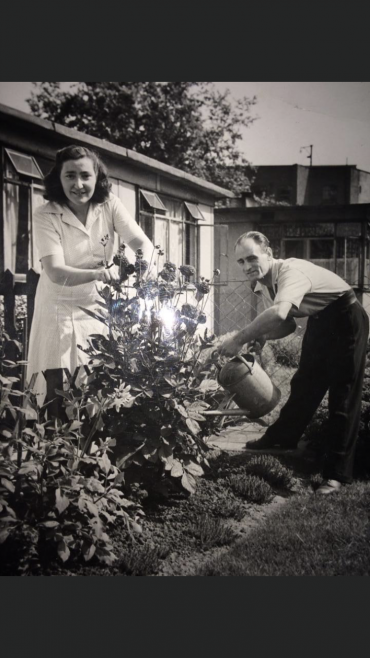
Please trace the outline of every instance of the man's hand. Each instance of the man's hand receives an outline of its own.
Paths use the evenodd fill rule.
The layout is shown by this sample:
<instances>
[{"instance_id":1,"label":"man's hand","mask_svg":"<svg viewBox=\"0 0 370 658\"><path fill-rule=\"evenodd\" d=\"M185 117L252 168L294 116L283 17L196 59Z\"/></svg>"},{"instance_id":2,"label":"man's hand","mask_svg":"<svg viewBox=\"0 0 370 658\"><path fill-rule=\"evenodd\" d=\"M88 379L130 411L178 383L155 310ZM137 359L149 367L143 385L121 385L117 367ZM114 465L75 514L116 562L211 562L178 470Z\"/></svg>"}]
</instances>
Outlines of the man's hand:
<instances>
[{"instance_id":1,"label":"man's hand","mask_svg":"<svg viewBox=\"0 0 370 658\"><path fill-rule=\"evenodd\" d=\"M232 357L239 353L242 348L244 344L237 333L229 338L225 339L222 343L217 349L218 353L222 356Z\"/></svg>"},{"instance_id":2,"label":"man's hand","mask_svg":"<svg viewBox=\"0 0 370 658\"><path fill-rule=\"evenodd\" d=\"M256 354L260 354L266 342L266 339L262 337L258 338L260 339L256 339L250 342L248 346L248 351L249 351Z\"/></svg>"}]
</instances>

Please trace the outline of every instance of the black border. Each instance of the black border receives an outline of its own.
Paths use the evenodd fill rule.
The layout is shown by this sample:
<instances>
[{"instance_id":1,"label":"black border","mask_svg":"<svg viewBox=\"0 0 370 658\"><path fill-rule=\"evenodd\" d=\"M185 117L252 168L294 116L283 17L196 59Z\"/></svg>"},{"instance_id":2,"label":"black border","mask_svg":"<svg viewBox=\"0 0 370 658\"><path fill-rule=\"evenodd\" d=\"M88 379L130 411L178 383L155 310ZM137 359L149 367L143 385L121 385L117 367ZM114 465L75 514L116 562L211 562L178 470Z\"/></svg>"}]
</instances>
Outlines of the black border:
<instances>
[{"instance_id":1,"label":"black border","mask_svg":"<svg viewBox=\"0 0 370 658\"><path fill-rule=\"evenodd\" d=\"M194 11L181 11L180 5L163 15L158 7L156 17L149 15L140 3L136 11L126 9L122 18L84 7L48 6L39 12L33 4L20 11L19 6L2 8L2 33L0 44L1 75L9 80L57 78L67 80L85 77L90 80L129 77L133 79L223 79L314 80L359 79L367 75L368 47L367 22L362 12L332 10L328 13L323 4L317 17L310 8L295 4L285 12L278 2L271 10L260 4L258 10L246 6L244 15L240 5L213 9L211 15L201 21ZM359 578L319 579L299 578L250 579L148 578L135 582L131 579L84 578L24 579L2 577L2 606L8 614L9 625L2 616L2 628L12 630L6 655L19 655L16 644L23 638L27 651L34 651L33 643L38 630L48 654L54 649L46 628L55 628L54 640L58 649L61 639L66 638L71 654L86 655L90 639L99 636L114 637L121 651L134 656L143 652L146 638L151 651L165 649L172 653L186 647L207 654L213 649L214 640L219 641L219 649L229 655L252 652L263 656L270 640L273 652L282 648L297 653L307 646L309 638L313 638L317 655L325 653L321 635L323 627L331 634L328 655L334 652L342 624L348 635L361 620L368 606L361 599L366 582ZM196 629L207 637L208 643L197 645ZM79 627L84 643L73 640L73 629ZM301 633L296 643L293 639L295 630ZM128 646L129 639L134 640L132 652ZM335 628L330 625L334 616L336 620ZM176 21L172 30L169 18ZM132 616L139 626L136 631Z\"/></svg>"}]
</instances>

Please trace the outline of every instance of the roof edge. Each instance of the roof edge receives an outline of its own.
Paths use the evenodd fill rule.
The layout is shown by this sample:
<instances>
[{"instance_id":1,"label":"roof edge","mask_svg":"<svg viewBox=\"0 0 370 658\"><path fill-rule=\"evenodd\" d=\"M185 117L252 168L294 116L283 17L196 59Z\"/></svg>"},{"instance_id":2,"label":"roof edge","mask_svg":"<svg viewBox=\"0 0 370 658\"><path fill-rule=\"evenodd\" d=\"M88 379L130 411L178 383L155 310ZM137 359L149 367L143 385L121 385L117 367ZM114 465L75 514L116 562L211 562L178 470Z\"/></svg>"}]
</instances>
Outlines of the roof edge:
<instances>
[{"instance_id":1,"label":"roof edge","mask_svg":"<svg viewBox=\"0 0 370 658\"><path fill-rule=\"evenodd\" d=\"M198 177L144 155L138 153L132 150L117 145L107 140L101 139L51 121L46 119L43 119L0 103L0 113L8 117L12 117L20 121L32 124L41 128L66 137L74 138L79 141L89 144L120 158L131 161L135 164L168 175L172 178L176 179L202 189L217 197L222 197L235 198L235 194L229 190Z\"/></svg>"}]
</instances>

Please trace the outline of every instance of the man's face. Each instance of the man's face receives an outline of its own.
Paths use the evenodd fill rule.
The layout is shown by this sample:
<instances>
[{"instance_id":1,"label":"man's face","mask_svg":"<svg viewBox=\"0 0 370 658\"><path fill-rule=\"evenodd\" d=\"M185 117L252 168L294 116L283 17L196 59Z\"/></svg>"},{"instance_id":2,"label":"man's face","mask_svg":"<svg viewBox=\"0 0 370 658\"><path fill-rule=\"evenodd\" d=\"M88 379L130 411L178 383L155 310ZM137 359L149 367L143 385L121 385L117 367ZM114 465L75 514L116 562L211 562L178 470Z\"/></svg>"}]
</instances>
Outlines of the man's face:
<instances>
[{"instance_id":1,"label":"man's face","mask_svg":"<svg viewBox=\"0 0 370 658\"><path fill-rule=\"evenodd\" d=\"M237 245L235 252L236 259L243 272L247 279L252 282L264 278L271 268L272 262L272 253L270 248L267 248L267 251L263 251L260 245L255 242L252 238L247 238Z\"/></svg>"}]
</instances>

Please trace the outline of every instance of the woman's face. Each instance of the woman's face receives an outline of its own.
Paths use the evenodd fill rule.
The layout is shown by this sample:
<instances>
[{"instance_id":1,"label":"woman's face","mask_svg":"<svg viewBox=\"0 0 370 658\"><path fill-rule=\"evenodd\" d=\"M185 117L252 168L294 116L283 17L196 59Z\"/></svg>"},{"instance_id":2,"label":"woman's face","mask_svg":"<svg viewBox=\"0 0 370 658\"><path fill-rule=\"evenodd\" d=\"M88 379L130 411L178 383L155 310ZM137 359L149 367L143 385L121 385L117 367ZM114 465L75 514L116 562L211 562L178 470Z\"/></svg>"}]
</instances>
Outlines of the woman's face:
<instances>
[{"instance_id":1,"label":"woman's face","mask_svg":"<svg viewBox=\"0 0 370 658\"><path fill-rule=\"evenodd\" d=\"M82 207L90 201L94 193L96 184L97 177L94 168L93 161L88 157L83 157L77 160L68 160L63 163L60 175L61 184L65 195L70 203L77 208Z\"/></svg>"}]
</instances>

